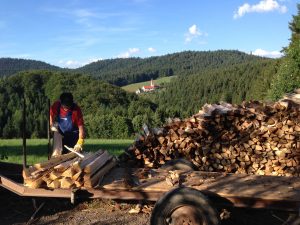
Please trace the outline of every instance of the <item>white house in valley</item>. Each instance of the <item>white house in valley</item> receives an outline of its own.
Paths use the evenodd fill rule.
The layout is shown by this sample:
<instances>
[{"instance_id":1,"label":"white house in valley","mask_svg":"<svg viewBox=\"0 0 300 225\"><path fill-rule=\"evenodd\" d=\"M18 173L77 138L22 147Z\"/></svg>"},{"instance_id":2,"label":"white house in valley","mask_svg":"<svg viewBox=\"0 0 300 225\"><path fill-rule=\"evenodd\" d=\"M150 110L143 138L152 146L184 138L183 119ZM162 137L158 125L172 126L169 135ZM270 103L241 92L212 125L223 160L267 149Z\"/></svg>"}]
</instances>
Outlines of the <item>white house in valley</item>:
<instances>
[{"instance_id":1,"label":"white house in valley","mask_svg":"<svg viewBox=\"0 0 300 225\"><path fill-rule=\"evenodd\" d=\"M138 94L146 92L150 92L154 91L159 88L161 87L159 86L154 84L154 82L152 78L149 86L143 86L137 90L136 89L136 94Z\"/></svg>"}]
</instances>

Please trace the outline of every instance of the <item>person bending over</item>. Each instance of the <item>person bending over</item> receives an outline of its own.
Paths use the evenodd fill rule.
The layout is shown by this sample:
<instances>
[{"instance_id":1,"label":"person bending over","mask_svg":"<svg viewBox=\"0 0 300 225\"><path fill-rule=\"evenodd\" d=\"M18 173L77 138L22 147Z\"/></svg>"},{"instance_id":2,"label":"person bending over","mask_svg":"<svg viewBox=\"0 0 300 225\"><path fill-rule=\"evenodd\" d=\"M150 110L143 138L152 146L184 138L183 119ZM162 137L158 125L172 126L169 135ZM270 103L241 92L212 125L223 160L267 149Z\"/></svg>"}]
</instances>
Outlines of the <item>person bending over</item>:
<instances>
[{"instance_id":1,"label":"person bending over","mask_svg":"<svg viewBox=\"0 0 300 225\"><path fill-rule=\"evenodd\" d=\"M59 136L62 138L62 143L63 149L61 146L59 151L63 150L61 154L63 154L70 152L64 147L65 145L72 148L76 151L82 151L85 136L84 129L84 122L82 113L80 107L74 102L72 93L68 92L65 92L60 95L60 99L54 102L50 108L50 124L51 130L60 134ZM55 142L56 137L53 141Z\"/></svg>"}]
</instances>

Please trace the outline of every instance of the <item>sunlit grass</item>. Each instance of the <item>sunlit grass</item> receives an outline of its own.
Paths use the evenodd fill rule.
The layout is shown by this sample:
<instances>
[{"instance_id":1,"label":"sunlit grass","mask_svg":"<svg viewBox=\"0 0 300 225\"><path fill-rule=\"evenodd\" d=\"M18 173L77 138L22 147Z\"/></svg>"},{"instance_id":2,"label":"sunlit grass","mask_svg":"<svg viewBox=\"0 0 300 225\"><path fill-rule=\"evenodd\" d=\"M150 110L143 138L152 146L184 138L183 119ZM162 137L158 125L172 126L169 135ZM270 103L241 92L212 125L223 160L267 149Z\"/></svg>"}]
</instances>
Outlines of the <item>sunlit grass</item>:
<instances>
[{"instance_id":1,"label":"sunlit grass","mask_svg":"<svg viewBox=\"0 0 300 225\"><path fill-rule=\"evenodd\" d=\"M150 81L145 81L147 82L141 82L128 85L120 87L126 91L130 92L134 92L138 89L144 86L150 85ZM170 77L165 77L159 78L155 80L154 79L154 84L157 85L161 85L163 83L168 83L175 77L177 76L172 76Z\"/></svg>"},{"instance_id":2,"label":"sunlit grass","mask_svg":"<svg viewBox=\"0 0 300 225\"><path fill-rule=\"evenodd\" d=\"M100 149L106 150L110 152L111 154L115 155L119 155L134 142L130 139L87 139L84 145L84 152L94 152ZM22 139L0 139L0 157L1 157L0 161L18 163L22 164L23 160L23 144ZM48 159L48 139L26 139L27 164L30 165L39 162L44 161Z\"/></svg>"}]
</instances>

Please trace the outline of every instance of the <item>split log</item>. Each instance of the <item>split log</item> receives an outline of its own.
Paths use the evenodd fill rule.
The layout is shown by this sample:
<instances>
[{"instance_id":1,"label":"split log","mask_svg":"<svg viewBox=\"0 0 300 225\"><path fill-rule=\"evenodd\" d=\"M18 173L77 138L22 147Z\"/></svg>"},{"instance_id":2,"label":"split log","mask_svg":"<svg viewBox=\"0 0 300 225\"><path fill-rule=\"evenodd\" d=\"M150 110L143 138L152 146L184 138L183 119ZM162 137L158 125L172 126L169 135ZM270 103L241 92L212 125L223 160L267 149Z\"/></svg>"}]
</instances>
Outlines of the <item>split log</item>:
<instances>
[{"instance_id":1,"label":"split log","mask_svg":"<svg viewBox=\"0 0 300 225\"><path fill-rule=\"evenodd\" d=\"M110 157L111 157L107 151L105 151L105 152L96 158L94 160L84 167L84 172L87 173L91 173L91 174L98 170L101 167L108 161Z\"/></svg>"},{"instance_id":2,"label":"split log","mask_svg":"<svg viewBox=\"0 0 300 225\"><path fill-rule=\"evenodd\" d=\"M100 183L103 178L117 163L115 158L113 158L106 164L97 172L88 180L87 179L84 183L84 187L90 188L94 187L98 184Z\"/></svg>"},{"instance_id":3,"label":"split log","mask_svg":"<svg viewBox=\"0 0 300 225\"><path fill-rule=\"evenodd\" d=\"M41 170L43 169L47 169L57 165L58 164L76 157L76 154L74 153L67 153L69 154L60 155L52 158L47 161L40 163L34 164L33 167L34 167Z\"/></svg>"},{"instance_id":4,"label":"split log","mask_svg":"<svg viewBox=\"0 0 300 225\"><path fill-rule=\"evenodd\" d=\"M77 157L73 157L74 153L69 153L69 154L60 156L54 159L50 159L49 161L36 164L23 171L24 182L26 186L33 188L41 188L46 187L54 189L57 188L69 189L70 188L75 187L79 188L85 186L85 182L88 187L94 186L98 179L104 176L112 167L116 165L115 157L114 159L107 151L100 150L95 153L84 153L87 157L83 159Z\"/></svg>"}]
</instances>

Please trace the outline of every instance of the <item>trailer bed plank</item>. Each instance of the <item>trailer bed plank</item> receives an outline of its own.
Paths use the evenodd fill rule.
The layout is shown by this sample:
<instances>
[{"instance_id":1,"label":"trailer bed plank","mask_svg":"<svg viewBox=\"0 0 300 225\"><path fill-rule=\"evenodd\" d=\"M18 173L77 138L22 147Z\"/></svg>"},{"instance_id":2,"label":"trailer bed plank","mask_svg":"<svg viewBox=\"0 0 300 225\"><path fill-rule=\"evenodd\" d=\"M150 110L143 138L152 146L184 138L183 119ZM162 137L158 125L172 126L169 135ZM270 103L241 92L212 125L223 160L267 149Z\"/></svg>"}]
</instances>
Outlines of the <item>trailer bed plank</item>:
<instances>
[{"instance_id":1,"label":"trailer bed plank","mask_svg":"<svg viewBox=\"0 0 300 225\"><path fill-rule=\"evenodd\" d=\"M191 172L177 171L180 175L181 181L181 185L195 188L196 189L204 191L212 192L223 197L229 197L258 198L269 200L274 200L278 201L283 200L300 200L300 178L296 177L263 176L238 174L229 174L213 172L205 172L195 171ZM125 181L125 171L120 168L115 168L109 175L109 177L104 180L100 186L104 189L111 190L115 189L126 190L159 191L166 192L179 185L169 186L165 179L168 173L166 171L157 169L150 170L146 173L152 175L147 178L147 174L143 178L140 174L145 173L145 169L136 169L131 173L136 175L132 178L137 181L134 186L128 186L128 182Z\"/></svg>"}]
</instances>

